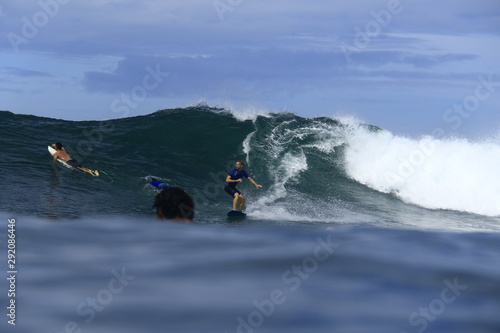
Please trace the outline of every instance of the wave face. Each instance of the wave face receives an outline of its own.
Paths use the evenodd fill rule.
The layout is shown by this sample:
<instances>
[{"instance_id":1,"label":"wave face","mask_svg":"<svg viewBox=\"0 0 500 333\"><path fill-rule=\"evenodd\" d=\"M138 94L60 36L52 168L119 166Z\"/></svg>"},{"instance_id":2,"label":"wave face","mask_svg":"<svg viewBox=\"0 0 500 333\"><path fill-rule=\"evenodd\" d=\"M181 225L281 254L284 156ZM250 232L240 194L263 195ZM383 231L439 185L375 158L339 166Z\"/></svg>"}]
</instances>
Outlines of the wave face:
<instances>
[{"instance_id":1,"label":"wave face","mask_svg":"<svg viewBox=\"0 0 500 333\"><path fill-rule=\"evenodd\" d=\"M246 181L238 186L248 199L248 212L259 221L314 223L364 223L406 227L497 228L500 214L500 175L496 169L500 162L500 144L496 141L475 143L460 139L439 139L428 137L409 139L349 118L304 118L291 113L243 115L204 106L164 110L144 116L105 121L68 121L0 112L1 143L1 178L7 195L2 195L0 210L54 217L78 217L90 215L133 215L150 216L154 192L145 185L151 176L185 188L195 198L197 219L217 223L230 206L230 197L222 190L225 176L236 160L243 159L247 162L245 169L263 188L259 190ZM106 174L96 179L52 163L45 146L61 141L73 157L89 168L103 170Z\"/></svg>"}]
</instances>

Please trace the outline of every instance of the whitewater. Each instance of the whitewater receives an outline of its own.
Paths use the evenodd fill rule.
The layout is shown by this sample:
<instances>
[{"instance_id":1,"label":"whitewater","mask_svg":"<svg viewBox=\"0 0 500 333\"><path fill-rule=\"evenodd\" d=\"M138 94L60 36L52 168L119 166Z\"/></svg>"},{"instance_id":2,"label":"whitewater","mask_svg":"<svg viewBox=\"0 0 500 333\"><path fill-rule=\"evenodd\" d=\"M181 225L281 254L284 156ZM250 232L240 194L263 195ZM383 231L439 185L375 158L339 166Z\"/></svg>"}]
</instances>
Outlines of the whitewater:
<instances>
[{"instance_id":1,"label":"whitewater","mask_svg":"<svg viewBox=\"0 0 500 333\"><path fill-rule=\"evenodd\" d=\"M392 193L405 202L431 209L455 210L488 216L500 216L500 209L500 175L497 171L497 167L500 163L500 144L498 140L486 140L482 142L472 142L460 138L438 139L427 136L417 139L396 136L387 131L369 132L356 123L347 125L354 135L346 137L349 148L346 152L346 172L355 180L383 193Z\"/></svg>"}]
</instances>

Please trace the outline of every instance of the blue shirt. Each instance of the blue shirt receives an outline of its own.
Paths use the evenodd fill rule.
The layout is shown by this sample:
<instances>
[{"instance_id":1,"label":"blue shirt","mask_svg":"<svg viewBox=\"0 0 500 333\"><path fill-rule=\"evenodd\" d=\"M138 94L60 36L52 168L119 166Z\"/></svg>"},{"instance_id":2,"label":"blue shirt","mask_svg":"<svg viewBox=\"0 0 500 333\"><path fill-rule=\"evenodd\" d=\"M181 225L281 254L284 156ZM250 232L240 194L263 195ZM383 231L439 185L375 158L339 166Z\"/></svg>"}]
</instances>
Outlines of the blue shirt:
<instances>
[{"instance_id":1,"label":"blue shirt","mask_svg":"<svg viewBox=\"0 0 500 333\"><path fill-rule=\"evenodd\" d=\"M165 183L161 181L153 181L148 183L150 184L150 185L155 187L159 189L164 189L162 188L170 187L169 184Z\"/></svg>"},{"instance_id":2,"label":"blue shirt","mask_svg":"<svg viewBox=\"0 0 500 333\"><path fill-rule=\"evenodd\" d=\"M242 169L243 170L238 171L236 168L232 170L227 174L232 178L230 179L235 180L240 179L244 177L248 178L249 176L246 171ZM239 183L237 182L226 182L225 185L225 187L229 187L234 188Z\"/></svg>"}]
</instances>

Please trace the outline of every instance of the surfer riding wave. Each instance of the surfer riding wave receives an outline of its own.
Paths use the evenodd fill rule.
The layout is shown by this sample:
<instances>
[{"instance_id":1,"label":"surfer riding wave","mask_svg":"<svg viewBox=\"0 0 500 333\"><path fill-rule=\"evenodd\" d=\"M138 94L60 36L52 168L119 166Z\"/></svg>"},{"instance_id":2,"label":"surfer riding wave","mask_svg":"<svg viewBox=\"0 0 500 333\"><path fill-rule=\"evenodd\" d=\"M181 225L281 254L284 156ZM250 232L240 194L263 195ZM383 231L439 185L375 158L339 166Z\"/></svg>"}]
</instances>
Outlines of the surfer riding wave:
<instances>
[{"instance_id":1,"label":"surfer riding wave","mask_svg":"<svg viewBox=\"0 0 500 333\"><path fill-rule=\"evenodd\" d=\"M240 202L239 211L243 211L245 205L246 199L236 187L237 183L242 182L243 177L247 178L256 188L260 188L263 186L256 183L247 173L243 168L244 166L244 161L240 160L235 163L236 168L230 171L227 176L225 185L224 189L229 195L233 197L232 210L235 211L237 210L238 202Z\"/></svg>"}]
</instances>

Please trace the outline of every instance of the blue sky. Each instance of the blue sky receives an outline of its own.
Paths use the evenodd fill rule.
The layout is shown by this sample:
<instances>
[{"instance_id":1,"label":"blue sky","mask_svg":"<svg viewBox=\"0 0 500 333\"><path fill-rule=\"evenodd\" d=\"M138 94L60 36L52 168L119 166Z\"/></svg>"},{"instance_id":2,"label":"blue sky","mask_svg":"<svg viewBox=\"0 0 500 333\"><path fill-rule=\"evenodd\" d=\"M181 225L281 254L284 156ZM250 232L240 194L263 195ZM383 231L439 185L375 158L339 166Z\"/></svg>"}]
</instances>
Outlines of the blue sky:
<instances>
[{"instance_id":1,"label":"blue sky","mask_svg":"<svg viewBox=\"0 0 500 333\"><path fill-rule=\"evenodd\" d=\"M412 135L431 134L483 137L500 134L500 0L392 0L318 1L280 0L271 1L255 0L97 0L93 1L75 0L0 0L0 109L22 114L30 114L73 120L99 120L150 113L160 109L193 105L203 101L212 106L226 107L236 112L269 112L290 111L303 116L322 116L353 115L368 123L381 126L396 133Z\"/></svg>"}]
</instances>

